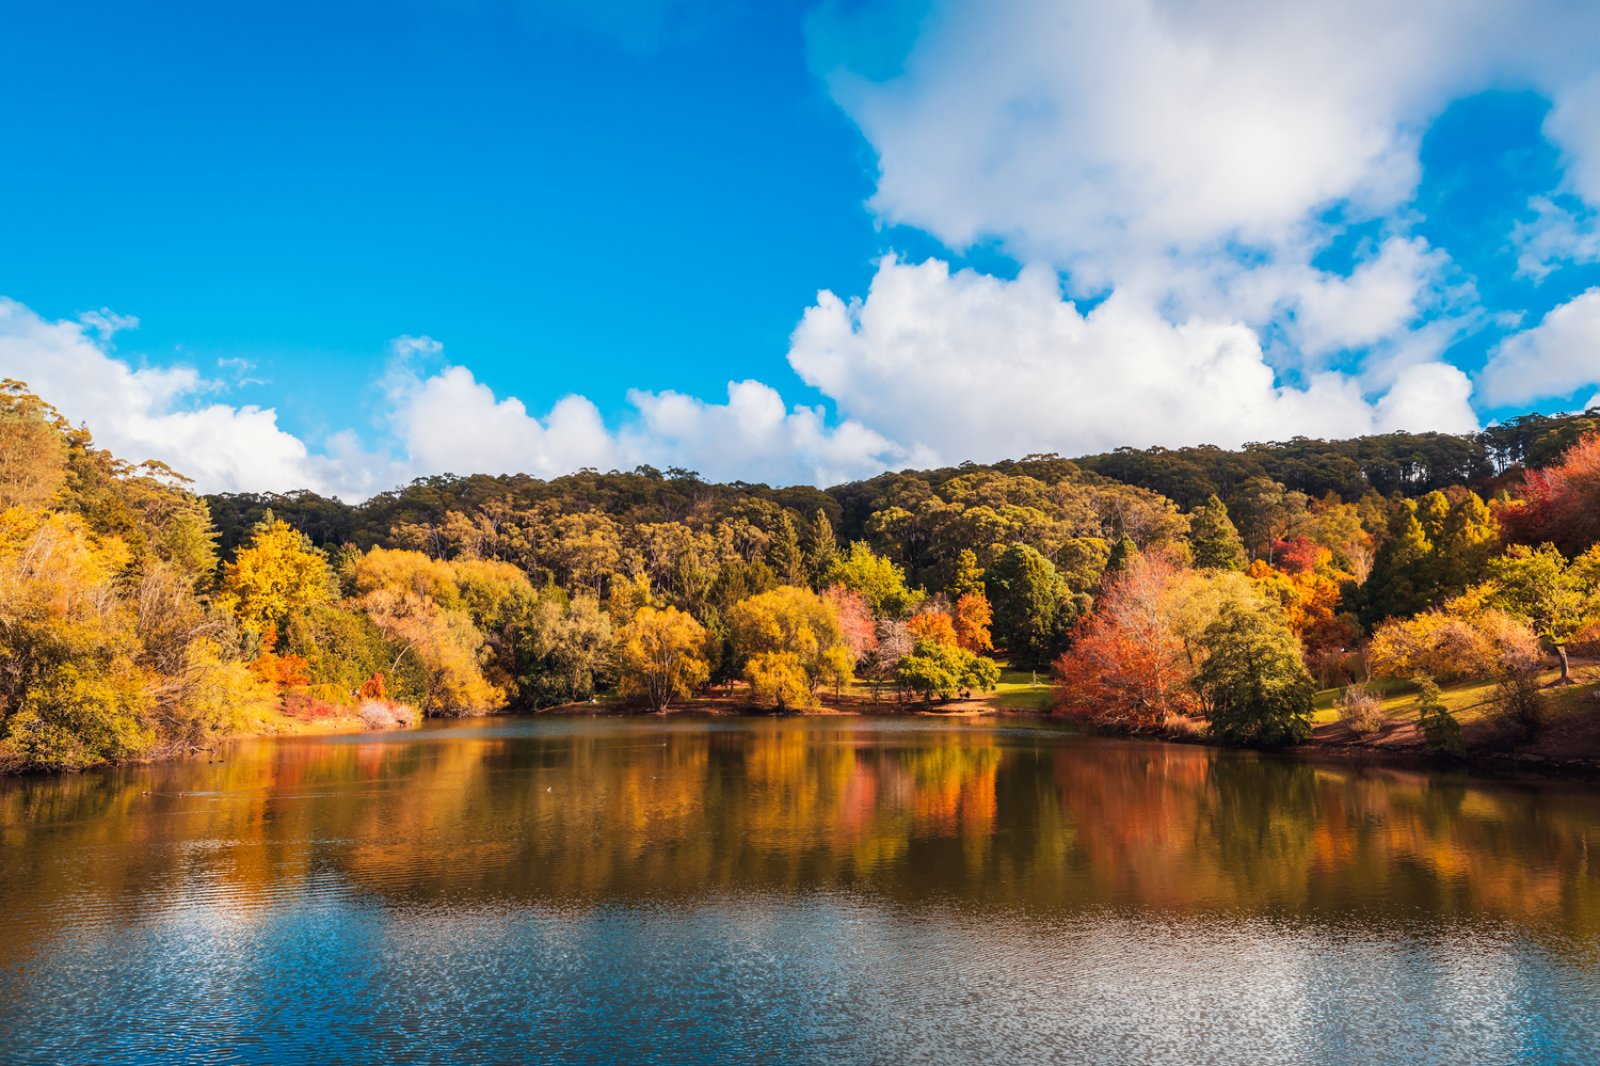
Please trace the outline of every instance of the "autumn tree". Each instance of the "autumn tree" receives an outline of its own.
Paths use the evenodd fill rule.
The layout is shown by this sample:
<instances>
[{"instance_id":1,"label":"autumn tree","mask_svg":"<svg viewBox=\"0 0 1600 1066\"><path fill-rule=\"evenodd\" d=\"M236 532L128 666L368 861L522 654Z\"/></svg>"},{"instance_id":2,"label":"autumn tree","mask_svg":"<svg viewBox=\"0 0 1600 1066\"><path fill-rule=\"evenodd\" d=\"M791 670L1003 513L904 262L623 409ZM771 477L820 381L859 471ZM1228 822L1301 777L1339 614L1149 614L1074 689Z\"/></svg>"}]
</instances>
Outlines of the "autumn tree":
<instances>
[{"instance_id":1,"label":"autumn tree","mask_svg":"<svg viewBox=\"0 0 1600 1066\"><path fill-rule=\"evenodd\" d=\"M746 599L733 607L728 617L735 653L739 661L747 664L758 655L779 656L792 655L812 694L823 682L840 683L849 678L853 661L834 611L824 597L807 589L791 586L781 586L768 592ZM774 659L761 660L768 667L776 669Z\"/></svg>"},{"instance_id":2,"label":"autumn tree","mask_svg":"<svg viewBox=\"0 0 1600 1066\"><path fill-rule=\"evenodd\" d=\"M31 394L22 383L9 379L0 380L0 509L13 506L42 507L52 500L65 482L68 472L68 453L67 440L61 429L64 421L58 413L40 398Z\"/></svg>"},{"instance_id":3,"label":"autumn tree","mask_svg":"<svg viewBox=\"0 0 1600 1066\"><path fill-rule=\"evenodd\" d=\"M914 642L931 642L953 647L959 647L958 635L951 614L944 610L936 609L921 611L906 621Z\"/></svg>"},{"instance_id":4,"label":"autumn tree","mask_svg":"<svg viewBox=\"0 0 1600 1066\"><path fill-rule=\"evenodd\" d=\"M753 701L760 704L770 704L779 712L814 707L817 702L814 688L798 655L788 651L762 651L753 655L746 661L745 676L749 683Z\"/></svg>"},{"instance_id":5,"label":"autumn tree","mask_svg":"<svg viewBox=\"0 0 1600 1066\"><path fill-rule=\"evenodd\" d=\"M1527 471L1517 492L1518 502L1504 513L1510 538L1526 544L1550 542L1568 556L1578 555L1600 541L1600 433L1591 433L1583 437L1549 467Z\"/></svg>"},{"instance_id":6,"label":"autumn tree","mask_svg":"<svg viewBox=\"0 0 1600 1066\"><path fill-rule=\"evenodd\" d=\"M1386 620L1375 630L1367 653L1368 663L1377 676L1404 679L1425 675L1441 682L1487 679L1499 676L1507 671L1534 668L1539 658L1538 637L1525 619L1486 604L1482 595L1460 597L1441 608L1425 611L1411 617Z\"/></svg>"},{"instance_id":7,"label":"autumn tree","mask_svg":"<svg viewBox=\"0 0 1600 1066\"><path fill-rule=\"evenodd\" d=\"M656 713L664 712L672 700L687 698L709 681L710 668L706 653L707 634L705 629L688 614L670 606L663 609L644 607L618 633L618 665L620 688L624 695L645 698Z\"/></svg>"},{"instance_id":8,"label":"autumn tree","mask_svg":"<svg viewBox=\"0 0 1600 1066\"><path fill-rule=\"evenodd\" d=\"M1514 544L1489 564L1491 584L1486 601L1527 619L1539 637L1551 647L1560 659L1562 684L1571 682L1567 645L1600 621L1600 545L1592 548L1570 563L1552 544L1545 544L1536 549Z\"/></svg>"},{"instance_id":9,"label":"autumn tree","mask_svg":"<svg viewBox=\"0 0 1600 1066\"><path fill-rule=\"evenodd\" d=\"M992 610L987 598L982 592L974 591L961 594L953 606L952 615L957 641L962 648L975 654L981 654L993 650L991 631L993 619Z\"/></svg>"},{"instance_id":10,"label":"autumn tree","mask_svg":"<svg viewBox=\"0 0 1600 1066\"><path fill-rule=\"evenodd\" d=\"M260 524L249 542L223 570L219 602L234 614L245 631L258 635L282 625L294 613L332 601L336 591L327 557L311 545L309 539L286 522L269 517Z\"/></svg>"},{"instance_id":11,"label":"autumn tree","mask_svg":"<svg viewBox=\"0 0 1600 1066\"><path fill-rule=\"evenodd\" d=\"M1109 724L1133 728L1160 726L1169 715L1194 713L1198 706L1194 685L1194 664L1187 654L1176 610L1176 591L1183 578L1180 568L1164 555L1140 556L1108 585L1068 652L1056 660L1057 702L1063 711Z\"/></svg>"},{"instance_id":12,"label":"autumn tree","mask_svg":"<svg viewBox=\"0 0 1600 1066\"><path fill-rule=\"evenodd\" d=\"M864 596L857 592L840 586L832 586L823 591L823 596L833 611L838 622L844 644L855 661L860 662L874 650L877 644L877 627L870 608Z\"/></svg>"}]
</instances>

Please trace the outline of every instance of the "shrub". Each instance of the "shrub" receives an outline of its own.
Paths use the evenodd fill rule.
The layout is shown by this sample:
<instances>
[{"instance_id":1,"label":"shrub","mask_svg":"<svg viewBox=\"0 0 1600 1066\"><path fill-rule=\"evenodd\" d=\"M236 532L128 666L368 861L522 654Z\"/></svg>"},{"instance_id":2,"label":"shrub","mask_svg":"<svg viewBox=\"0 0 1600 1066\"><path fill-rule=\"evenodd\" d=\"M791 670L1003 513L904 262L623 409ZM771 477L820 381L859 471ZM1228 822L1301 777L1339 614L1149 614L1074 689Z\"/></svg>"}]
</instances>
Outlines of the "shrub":
<instances>
[{"instance_id":1,"label":"shrub","mask_svg":"<svg viewBox=\"0 0 1600 1066\"><path fill-rule=\"evenodd\" d=\"M1378 696L1370 692L1366 684L1351 684L1344 689L1341 695L1339 706L1340 719L1357 735L1367 735L1377 732L1385 723L1386 717L1382 709L1382 701Z\"/></svg>"},{"instance_id":2,"label":"shrub","mask_svg":"<svg viewBox=\"0 0 1600 1066\"><path fill-rule=\"evenodd\" d=\"M1439 687L1433 679L1423 675L1416 682L1420 690L1418 701L1418 725L1428 749L1432 752L1457 756L1464 755L1465 749L1460 725L1442 701Z\"/></svg>"},{"instance_id":3,"label":"shrub","mask_svg":"<svg viewBox=\"0 0 1600 1066\"><path fill-rule=\"evenodd\" d=\"M1517 669L1509 672L1499 683L1494 698L1494 707L1503 720L1519 729L1525 739L1532 739L1543 726L1546 714L1546 701L1538 680L1538 672L1533 669Z\"/></svg>"}]
</instances>

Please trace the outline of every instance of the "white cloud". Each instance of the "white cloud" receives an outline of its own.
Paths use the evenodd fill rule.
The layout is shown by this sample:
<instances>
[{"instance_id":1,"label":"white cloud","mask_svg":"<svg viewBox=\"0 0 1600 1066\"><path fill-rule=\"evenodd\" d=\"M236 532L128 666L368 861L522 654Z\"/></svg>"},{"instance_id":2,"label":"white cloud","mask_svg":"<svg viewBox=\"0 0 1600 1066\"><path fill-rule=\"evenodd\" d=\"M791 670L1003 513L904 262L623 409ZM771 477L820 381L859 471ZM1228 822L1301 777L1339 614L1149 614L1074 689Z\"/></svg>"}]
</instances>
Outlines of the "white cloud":
<instances>
[{"instance_id":1,"label":"white cloud","mask_svg":"<svg viewBox=\"0 0 1600 1066\"><path fill-rule=\"evenodd\" d=\"M214 390L214 384L189 368L135 368L110 353L110 334L136 325L136 320L101 311L88 314L79 321L47 321L20 303L0 297L0 375L22 380L75 423L86 423L100 445L127 460L159 459L192 478L207 491L263 487L303 487L328 491L334 471L311 456L303 442L279 428L275 411L257 407L195 402Z\"/></svg>"},{"instance_id":2,"label":"white cloud","mask_svg":"<svg viewBox=\"0 0 1600 1066\"><path fill-rule=\"evenodd\" d=\"M1237 244L1294 262L1319 243L1319 213L1341 203L1348 214L1382 217L1408 201L1419 175L1417 145L1421 131L1451 98L1509 81L1547 85L1559 93L1593 68L1600 8L1567 0L1456 0L1395 4L1387 0L1288 5L1241 0L1132 0L1115 4L1065 0L949 0L922 21L896 76L874 81L855 72L845 44L856 25L840 8L814 21L813 61L879 154L881 176L871 205L887 219L925 229L957 249L996 236L1017 256L1070 268L1085 286L1159 285L1171 261L1226 259ZM1586 127L1568 138L1575 147L1590 144ZM1593 115L1575 96L1573 116Z\"/></svg>"},{"instance_id":3,"label":"white cloud","mask_svg":"<svg viewBox=\"0 0 1600 1066\"><path fill-rule=\"evenodd\" d=\"M1267 359L1276 368L1312 376L1335 362L1358 374L1365 389L1390 385L1410 367L1434 362L1450 341L1485 321L1470 279L1458 278L1447 256L1412 234L1421 135L1448 103L1484 89L1532 87L1555 102L1544 130L1567 160L1569 192L1600 206L1600 74L1595 73L1600 5L1574 0L1352 0L1346 3L1284 4L1245 0L1012 0L935 0L917 21L884 19L885 4L832 4L811 22L812 63L878 154L879 178L870 205L884 221L922 228L958 251L991 240L1020 261L1064 270L1072 292L1116 296L1159 313L1174 329L1193 321L1235 321L1268 339ZM1555 258L1594 258L1593 235L1571 218L1547 218L1519 235L1530 273ZM1313 266L1350 223L1376 221L1378 235L1346 277ZM884 27L901 33L900 50L884 63Z\"/></svg>"},{"instance_id":4,"label":"white cloud","mask_svg":"<svg viewBox=\"0 0 1600 1066\"><path fill-rule=\"evenodd\" d=\"M1053 272L1033 267L1011 282L967 270L952 274L940 260L911 265L890 258L882 263L865 300L847 302L825 291L794 333L789 361L801 377L833 399L842 417L854 418L912 451L945 461L988 460L1047 449L1072 454L1129 445L1213 443L1225 445L1303 435L1336 437L1396 429L1466 431L1476 428L1466 375L1446 363L1423 363L1402 369L1387 394L1369 402L1355 376L1331 372L1313 373L1303 389L1279 385L1253 330L1235 321L1195 318L1173 325L1136 298L1117 292L1086 315L1061 296Z\"/></svg>"},{"instance_id":5,"label":"white cloud","mask_svg":"<svg viewBox=\"0 0 1600 1066\"><path fill-rule=\"evenodd\" d=\"M871 475L908 458L903 448L854 421L831 426L822 407L787 407L777 391L755 380L729 383L727 404L712 403L671 392L629 392L630 410L613 431L590 400L574 394L561 398L540 417L515 396L500 397L466 367L441 363L443 346L433 338L404 336L390 342L390 365L378 388L386 444L374 450L355 430L341 430L315 448L279 427L275 410L206 400L228 386L189 367L136 368L110 348L110 335L137 322L97 311L85 321L47 321L19 303L0 298L0 375L25 381L72 420L88 424L99 445L128 460L160 459L193 479L199 491L279 491L304 488L357 500L429 473L526 473L549 478L585 467L686 466L713 477L820 483Z\"/></svg>"},{"instance_id":6,"label":"white cloud","mask_svg":"<svg viewBox=\"0 0 1600 1066\"><path fill-rule=\"evenodd\" d=\"M1600 385L1600 287L1591 288L1549 312L1538 325L1509 337L1496 346L1478 380L1479 393L1488 402L1495 405L1523 403L1541 398L1566 396L1592 385Z\"/></svg>"},{"instance_id":7,"label":"white cloud","mask_svg":"<svg viewBox=\"0 0 1600 1066\"><path fill-rule=\"evenodd\" d=\"M629 452L639 462L658 464L664 461L694 469L715 480L762 478L783 483L829 484L872 475L917 458L895 443L853 419L830 428L822 407L797 406L790 411L776 390L754 379L729 383L727 404L713 404L674 392L652 393L631 391L628 398L640 413L637 422L623 434Z\"/></svg>"}]
</instances>

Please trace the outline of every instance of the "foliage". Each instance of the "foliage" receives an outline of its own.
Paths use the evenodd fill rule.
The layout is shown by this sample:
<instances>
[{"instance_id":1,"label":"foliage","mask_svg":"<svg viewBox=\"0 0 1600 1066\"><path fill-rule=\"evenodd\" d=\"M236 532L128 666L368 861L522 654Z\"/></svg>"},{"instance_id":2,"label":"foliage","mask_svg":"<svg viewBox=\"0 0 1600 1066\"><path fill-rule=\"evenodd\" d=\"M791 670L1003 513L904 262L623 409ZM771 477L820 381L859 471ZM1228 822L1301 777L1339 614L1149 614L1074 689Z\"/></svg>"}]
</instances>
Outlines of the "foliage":
<instances>
[{"instance_id":1,"label":"foliage","mask_svg":"<svg viewBox=\"0 0 1600 1066\"><path fill-rule=\"evenodd\" d=\"M1204 632L1205 657L1195 678L1207 708L1209 734L1228 743L1276 746L1303 741L1310 735L1310 718L1315 687L1302 662L1301 649L1285 624L1269 609L1251 608L1230 602Z\"/></svg>"},{"instance_id":2,"label":"foliage","mask_svg":"<svg viewBox=\"0 0 1600 1066\"><path fill-rule=\"evenodd\" d=\"M1192 714L1199 706L1193 686L1194 663L1185 646L1176 607L1176 590L1185 578L1180 567L1167 556L1152 554L1134 558L1128 568L1106 587L1092 615L1077 633L1071 650L1056 660L1057 701L1061 710L1106 724L1134 729L1162 724L1170 714Z\"/></svg>"},{"instance_id":3,"label":"foliage","mask_svg":"<svg viewBox=\"0 0 1600 1066\"><path fill-rule=\"evenodd\" d=\"M962 648L975 654L981 654L993 650L991 631L993 616L990 604L985 594L979 590L960 594L951 610L957 642Z\"/></svg>"},{"instance_id":4,"label":"foliage","mask_svg":"<svg viewBox=\"0 0 1600 1066\"><path fill-rule=\"evenodd\" d=\"M902 568L874 552L864 542L856 541L851 544L848 552L835 560L827 574L826 583L831 586L838 586L861 594L876 615L900 616L916 606L922 597L909 588Z\"/></svg>"},{"instance_id":5,"label":"foliage","mask_svg":"<svg viewBox=\"0 0 1600 1066\"><path fill-rule=\"evenodd\" d=\"M781 586L736 604L729 613L728 620L736 657L743 664L760 655L792 656L805 680L808 692L814 692L822 682L836 682L848 678L851 655L845 645L837 616L825 598L807 589L790 586ZM768 670L779 669L772 660L763 660ZM780 686L775 691L788 692Z\"/></svg>"},{"instance_id":6,"label":"foliage","mask_svg":"<svg viewBox=\"0 0 1600 1066\"><path fill-rule=\"evenodd\" d=\"M950 613L941 609L923 610L906 621L913 640L917 642L932 642L951 647L958 647L960 643L953 619Z\"/></svg>"},{"instance_id":7,"label":"foliage","mask_svg":"<svg viewBox=\"0 0 1600 1066\"><path fill-rule=\"evenodd\" d=\"M619 689L625 695L645 698L655 712L665 711L672 700L687 698L708 682L711 671L706 652L707 631L687 613L670 606L660 610L643 606L618 633L617 646Z\"/></svg>"},{"instance_id":8,"label":"foliage","mask_svg":"<svg viewBox=\"0 0 1600 1066\"><path fill-rule=\"evenodd\" d=\"M612 617L601 609L593 594L569 596L558 590L546 590L510 625L508 636L514 662L516 704L526 708L539 708L592 699L607 679L606 666L614 641Z\"/></svg>"},{"instance_id":9,"label":"foliage","mask_svg":"<svg viewBox=\"0 0 1600 1066\"><path fill-rule=\"evenodd\" d=\"M1340 720L1356 734L1363 735L1374 733L1381 729L1385 721L1381 698L1375 694L1364 684L1352 684L1345 687L1340 696L1338 707Z\"/></svg>"},{"instance_id":10,"label":"foliage","mask_svg":"<svg viewBox=\"0 0 1600 1066\"><path fill-rule=\"evenodd\" d=\"M1244 545L1229 515L1226 505L1213 493L1192 513L1189 539L1193 565L1200 569L1243 570L1247 561Z\"/></svg>"},{"instance_id":11,"label":"foliage","mask_svg":"<svg viewBox=\"0 0 1600 1066\"><path fill-rule=\"evenodd\" d=\"M1466 753L1460 724L1442 700L1439 686L1432 678L1424 675L1415 679L1419 690L1417 706L1418 725L1428 749L1433 752L1459 757Z\"/></svg>"},{"instance_id":12,"label":"foliage","mask_svg":"<svg viewBox=\"0 0 1600 1066\"><path fill-rule=\"evenodd\" d=\"M896 668L898 678L905 687L929 702L948 699L963 691L993 689L999 679L999 667L992 660L974 655L954 644L932 639L921 639L916 641L911 652L900 659Z\"/></svg>"},{"instance_id":13,"label":"foliage","mask_svg":"<svg viewBox=\"0 0 1600 1066\"><path fill-rule=\"evenodd\" d=\"M1368 652L1369 665L1378 676L1402 679L1424 674L1441 682L1492 678L1509 668L1524 669L1537 664L1539 642L1527 622L1502 610L1479 606L1472 597L1461 597L1441 609L1425 611L1413 617L1386 621L1374 633Z\"/></svg>"},{"instance_id":14,"label":"foliage","mask_svg":"<svg viewBox=\"0 0 1600 1066\"><path fill-rule=\"evenodd\" d=\"M1016 666L1032 669L1045 667L1064 649L1071 626L1082 609L1083 601L1073 595L1054 565L1028 545L1016 544L1005 550L985 574L984 583L993 604L993 636L996 644L1007 651Z\"/></svg>"},{"instance_id":15,"label":"foliage","mask_svg":"<svg viewBox=\"0 0 1600 1066\"><path fill-rule=\"evenodd\" d=\"M1540 685L1537 670L1515 669L1508 672L1497 685L1493 700L1496 713L1506 722L1518 730L1525 741L1533 739L1544 725L1548 710L1545 697Z\"/></svg>"},{"instance_id":16,"label":"foliage","mask_svg":"<svg viewBox=\"0 0 1600 1066\"><path fill-rule=\"evenodd\" d=\"M1551 466L1526 472L1517 493L1519 501L1505 512L1508 536L1523 544L1552 543L1567 556L1576 556L1600 542L1600 433L1591 432L1581 438Z\"/></svg>"},{"instance_id":17,"label":"foliage","mask_svg":"<svg viewBox=\"0 0 1600 1066\"><path fill-rule=\"evenodd\" d=\"M312 546L308 538L284 521L268 518L257 528L248 545L240 549L234 561L224 566L219 602L236 616L245 631L259 636L271 629L280 628L292 615L335 599L336 590L326 555Z\"/></svg>"},{"instance_id":18,"label":"foliage","mask_svg":"<svg viewBox=\"0 0 1600 1066\"><path fill-rule=\"evenodd\" d=\"M755 652L746 662L743 673L750 685L752 700L757 703L773 705L779 712L814 707L817 703L814 687L800 658L794 651L768 651Z\"/></svg>"},{"instance_id":19,"label":"foliage","mask_svg":"<svg viewBox=\"0 0 1600 1066\"><path fill-rule=\"evenodd\" d=\"M1527 619L1539 637L1555 650L1561 661L1563 682L1570 679L1567 645L1600 621L1600 546L1594 547L1570 564L1553 545L1545 544L1534 550L1524 545L1513 545L1489 564L1490 584L1486 591L1485 601Z\"/></svg>"}]
</instances>

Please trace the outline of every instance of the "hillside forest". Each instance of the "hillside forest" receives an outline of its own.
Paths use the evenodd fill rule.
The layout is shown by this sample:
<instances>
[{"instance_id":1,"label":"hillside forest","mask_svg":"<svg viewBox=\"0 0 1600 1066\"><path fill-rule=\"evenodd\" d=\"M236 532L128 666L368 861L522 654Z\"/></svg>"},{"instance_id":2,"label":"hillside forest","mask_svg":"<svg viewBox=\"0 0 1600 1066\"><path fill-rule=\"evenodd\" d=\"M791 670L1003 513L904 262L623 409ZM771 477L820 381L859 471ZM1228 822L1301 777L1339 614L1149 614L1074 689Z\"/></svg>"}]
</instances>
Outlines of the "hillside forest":
<instances>
[{"instance_id":1,"label":"hillside forest","mask_svg":"<svg viewBox=\"0 0 1600 1066\"><path fill-rule=\"evenodd\" d=\"M1527 415L1470 435L1410 434L1213 447L1128 449L1071 460L1055 455L885 475L829 488L707 483L691 470L582 471L559 478L440 474L353 505L310 493L197 495L176 469L112 455L20 381L0 382L0 769L69 770L203 750L230 735L276 732L347 718L377 729L446 716L600 703L660 711L713 698L756 711L798 712L843 703L883 711L926 708L995 688L1003 667L1053 678L1055 712L1116 730L1157 731L1182 719L1218 742L1270 746L1305 740L1319 692L1333 691L1340 717L1355 734L1382 728L1382 693L1399 684L1412 696L1429 749L1460 754L1462 730L1441 692L1453 685L1493 683L1497 708L1526 736L1539 730L1551 686L1566 684L1600 625L1600 408L1575 416Z\"/></svg>"}]
</instances>

